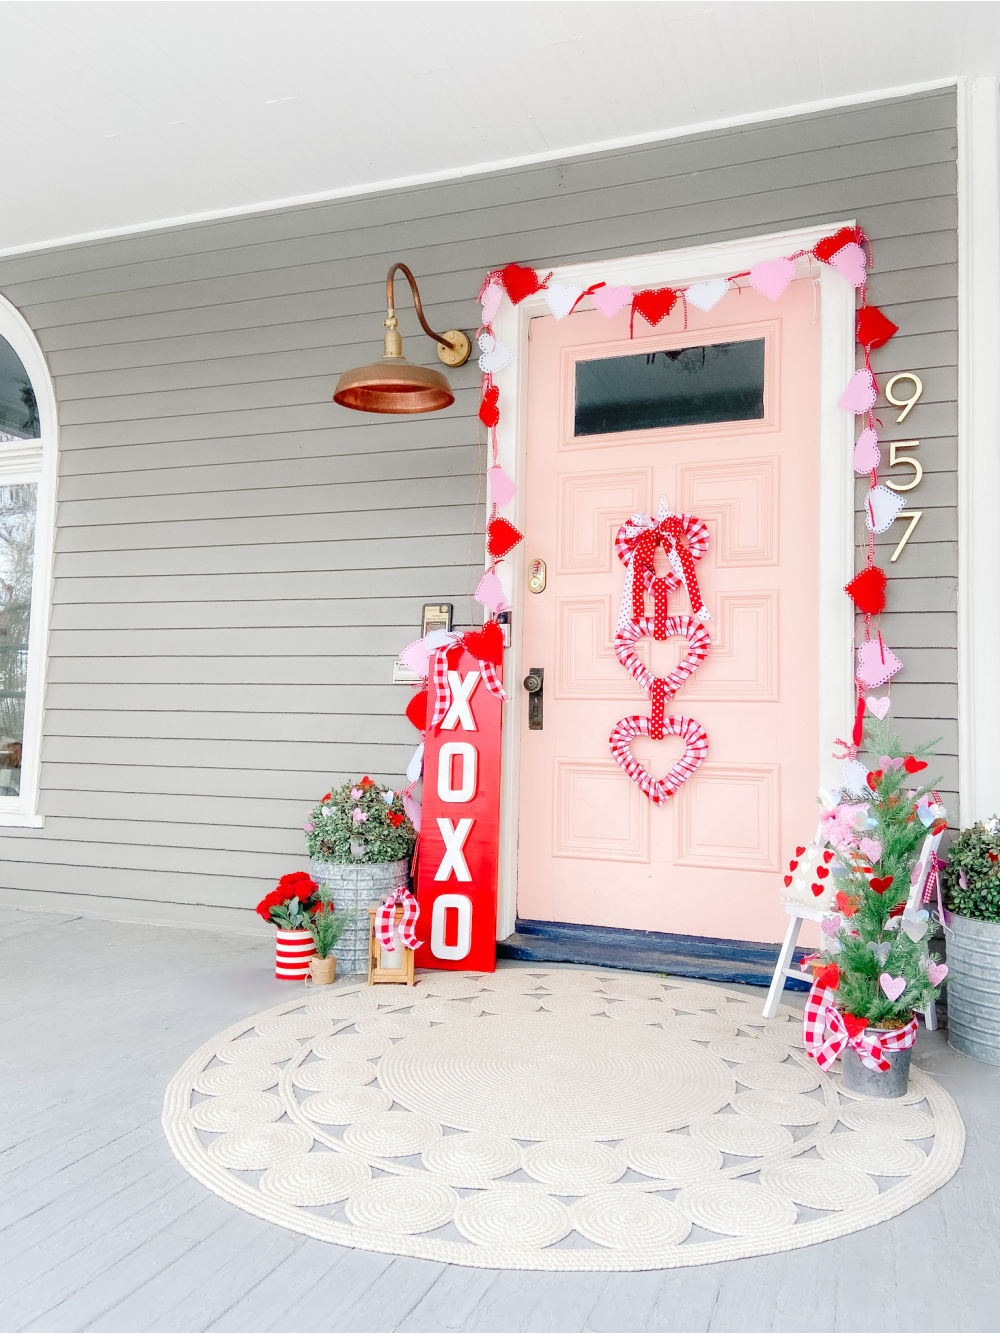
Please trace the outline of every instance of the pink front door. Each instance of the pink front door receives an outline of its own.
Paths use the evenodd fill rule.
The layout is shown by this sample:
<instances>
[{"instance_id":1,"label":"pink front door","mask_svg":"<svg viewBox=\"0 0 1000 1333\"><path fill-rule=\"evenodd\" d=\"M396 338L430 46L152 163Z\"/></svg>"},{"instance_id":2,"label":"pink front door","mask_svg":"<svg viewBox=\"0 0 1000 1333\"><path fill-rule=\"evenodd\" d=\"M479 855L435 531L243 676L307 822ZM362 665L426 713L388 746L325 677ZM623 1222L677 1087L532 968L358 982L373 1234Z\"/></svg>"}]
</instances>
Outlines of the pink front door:
<instances>
[{"instance_id":1,"label":"pink front door","mask_svg":"<svg viewBox=\"0 0 1000 1333\"><path fill-rule=\"evenodd\" d=\"M818 775L818 527L820 325L813 282L801 278L775 304L750 290L731 291L709 315L690 307L684 332L675 310L666 333L638 321L630 340L628 309L609 321L594 310L532 320L529 344L525 514L525 582L516 601L524 622L520 678L536 666L544 671L541 729L531 729L523 707L519 742L518 917L737 939L776 941L785 927L777 889L789 847L815 828ZM611 758L607 737L619 718L651 712L649 697L624 670L611 649L626 571L612 550L615 532L634 511L655 515L661 495L673 511L698 515L710 527L711 546L696 567L712 642L709 657L679 691L672 709L700 722L709 736L708 758L665 806L653 806ZM679 738L635 740L632 750L656 778L667 772L683 751ZM683 639L638 644L639 657L661 677L688 651ZM545 590L532 593L526 580L534 559L546 562ZM670 614L688 614L690 609L683 587L670 597Z\"/></svg>"}]
</instances>

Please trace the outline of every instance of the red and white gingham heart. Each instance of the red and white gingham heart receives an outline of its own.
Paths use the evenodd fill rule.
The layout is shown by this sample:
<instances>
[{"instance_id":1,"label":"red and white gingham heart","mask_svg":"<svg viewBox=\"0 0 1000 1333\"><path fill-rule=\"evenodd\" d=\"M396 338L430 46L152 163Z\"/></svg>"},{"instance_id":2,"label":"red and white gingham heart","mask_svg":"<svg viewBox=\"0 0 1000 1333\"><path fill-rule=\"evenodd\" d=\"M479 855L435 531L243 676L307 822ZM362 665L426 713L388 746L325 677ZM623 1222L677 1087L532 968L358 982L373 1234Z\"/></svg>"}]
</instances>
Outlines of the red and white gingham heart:
<instances>
[{"instance_id":1,"label":"red and white gingham heart","mask_svg":"<svg viewBox=\"0 0 1000 1333\"><path fill-rule=\"evenodd\" d=\"M685 754L661 779L654 779L632 753L631 742L636 736L651 736L651 718L643 716L631 716L621 719L612 730L609 739L612 756L626 774L654 804L664 804L697 769L703 763L708 751L708 738L704 729L695 719L669 715L664 718L664 734L680 736L685 742Z\"/></svg>"},{"instance_id":2,"label":"red and white gingham heart","mask_svg":"<svg viewBox=\"0 0 1000 1333\"><path fill-rule=\"evenodd\" d=\"M684 636L690 644L690 650L664 680L666 699L672 699L678 690L706 659L711 645L711 640L703 625L689 615L668 616L663 623L666 633L655 635L658 640ZM630 622L615 635L614 651L620 663L644 690L649 691L656 678L651 670L641 662L633 648L639 638L654 638L654 618L647 616Z\"/></svg>"}]
</instances>

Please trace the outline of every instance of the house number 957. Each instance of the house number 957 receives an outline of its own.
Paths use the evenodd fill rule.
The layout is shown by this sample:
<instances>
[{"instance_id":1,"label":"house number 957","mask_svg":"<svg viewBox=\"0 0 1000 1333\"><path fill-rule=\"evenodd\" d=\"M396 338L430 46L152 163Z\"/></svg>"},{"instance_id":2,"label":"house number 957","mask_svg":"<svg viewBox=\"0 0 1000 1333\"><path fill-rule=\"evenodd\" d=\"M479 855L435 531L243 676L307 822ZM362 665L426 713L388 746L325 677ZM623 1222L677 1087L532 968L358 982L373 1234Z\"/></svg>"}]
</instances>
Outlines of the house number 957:
<instances>
[{"instance_id":1,"label":"house number 957","mask_svg":"<svg viewBox=\"0 0 1000 1333\"><path fill-rule=\"evenodd\" d=\"M901 481L886 480L884 484L889 488L898 492L911 492L921 483L924 473L921 461L905 451L916 449L921 441L915 439L889 442L889 467L905 467L911 470L910 475ZM896 420L897 425L905 420L923 393L923 383L919 376L912 372L901 372L892 377L886 385L884 391L887 401L901 410ZM909 509L896 516L896 521L902 520L907 526L890 558L891 563L896 562L909 541L924 512L918 509ZM904 390L908 382L911 390L908 394L896 391L898 385Z\"/></svg>"}]
</instances>

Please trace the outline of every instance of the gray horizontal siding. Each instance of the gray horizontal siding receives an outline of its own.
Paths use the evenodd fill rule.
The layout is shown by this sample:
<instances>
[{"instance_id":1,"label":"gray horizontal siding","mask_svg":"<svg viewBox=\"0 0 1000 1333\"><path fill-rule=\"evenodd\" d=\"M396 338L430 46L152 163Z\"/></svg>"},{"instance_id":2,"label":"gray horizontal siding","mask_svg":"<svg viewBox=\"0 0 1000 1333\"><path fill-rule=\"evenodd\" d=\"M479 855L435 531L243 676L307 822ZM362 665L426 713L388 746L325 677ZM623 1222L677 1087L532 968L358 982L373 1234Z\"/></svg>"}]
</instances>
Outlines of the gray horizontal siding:
<instances>
[{"instance_id":1,"label":"gray horizontal siding","mask_svg":"<svg viewBox=\"0 0 1000 1333\"><path fill-rule=\"evenodd\" d=\"M513 258L540 266L674 248L857 217L876 245L870 296L902 329L875 358L876 372L919 371L926 393L902 427L885 417L884 439L919 437L926 480L910 500L925 516L892 573L884 632L907 666L893 692L895 714L911 743L940 736L942 794L953 803L957 783L955 442L957 338L955 97L948 91L412 189L119 238L0 261L0 288L36 329L54 374L62 431L55 580L42 772L44 830L4 832L4 886L94 897L245 908L281 872L301 863L303 813L328 784L360 772L397 782L416 736L399 714L407 690L390 684L391 658L418 626L422 601L454 601L458 623L470 623L482 552L485 459L474 361L452 375L457 404L441 417L365 420L329 402L338 373L377 354L383 276L390 259L405 257L419 277L436 327L474 327L482 273ZM405 298L402 320L411 357L430 358ZM875 546L885 562L900 534L889 532Z\"/></svg>"}]
</instances>

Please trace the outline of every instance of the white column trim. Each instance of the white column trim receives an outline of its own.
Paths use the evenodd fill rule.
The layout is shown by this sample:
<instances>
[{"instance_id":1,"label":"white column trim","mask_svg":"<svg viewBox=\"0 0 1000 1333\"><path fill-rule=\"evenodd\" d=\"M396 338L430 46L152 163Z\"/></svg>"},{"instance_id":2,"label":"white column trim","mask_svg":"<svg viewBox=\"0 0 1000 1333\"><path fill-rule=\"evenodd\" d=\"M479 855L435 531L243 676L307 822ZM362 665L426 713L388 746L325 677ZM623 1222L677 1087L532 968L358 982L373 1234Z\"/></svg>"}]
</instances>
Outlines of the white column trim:
<instances>
[{"instance_id":1,"label":"white column trim","mask_svg":"<svg viewBox=\"0 0 1000 1333\"><path fill-rule=\"evenodd\" d=\"M819 707L815 737L818 779L826 786L836 785L837 773L831 755L832 741L852 719L853 679L851 648L853 641L852 605L841 589L853 573L854 526L852 450L854 420L836 405L855 366L854 290L826 265L817 265L821 296L821 402L818 407L820 460L819 487ZM758 261L810 249L823 237L855 222L850 219L821 226L671 251L562 266L552 272L555 280L586 285L599 281L636 287L677 286L745 270ZM505 675L509 697L503 722L497 937L502 940L514 932L516 919L518 779L523 675L534 663L522 660L522 635L525 551L522 543L500 567L500 576L513 609L511 650L506 654ZM528 336L531 318L550 314L541 292L514 306L504 300L493 325L494 333L516 353L512 365L495 376L504 406L498 431L499 461L518 486L510 521L523 529L524 503Z\"/></svg>"},{"instance_id":2,"label":"white column trim","mask_svg":"<svg viewBox=\"0 0 1000 1333\"><path fill-rule=\"evenodd\" d=\"M958 85L958 312L959 346L958 401L958 618L959 817L964 826L1000 811L1000 695L996 685L1000 650L1000 602L996 588L1000 559L1000 332L1000 86L996 78L962 78Z\"/></svg>"}]
</instances>

